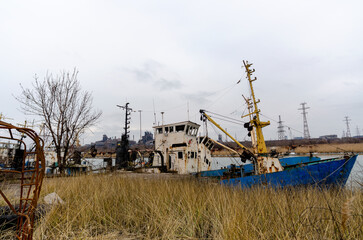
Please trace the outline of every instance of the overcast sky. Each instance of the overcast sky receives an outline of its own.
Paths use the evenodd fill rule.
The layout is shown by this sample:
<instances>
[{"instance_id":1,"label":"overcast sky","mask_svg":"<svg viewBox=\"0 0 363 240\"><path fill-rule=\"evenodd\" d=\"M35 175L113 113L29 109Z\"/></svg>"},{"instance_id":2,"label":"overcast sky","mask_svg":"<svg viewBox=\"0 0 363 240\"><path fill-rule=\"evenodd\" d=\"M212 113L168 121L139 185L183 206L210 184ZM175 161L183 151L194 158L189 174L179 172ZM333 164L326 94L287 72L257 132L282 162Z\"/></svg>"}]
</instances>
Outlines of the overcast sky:
<instances>
[{"instance_id":1,"label":"overcast sky","mask_svg":"<svg viewBox=\"0 0 363 240\"><path fill-rule=\"evenodd\" d=\"M151 130L154 122L154 105L158 123L162 121L160 112L164 111L164 123L170 123L188 120L187 107L189 101L189 119L200 124L199 109L205 109L238 119L246 109L242 95L248 96L249 92L245 72L241 67L243 59L252 62L258 80L254 83L256 95L261 101L262 120L270 120L272 125L264 129L266 139L277 139L277 122L279 114L286 125L290 126L294 137L302 136L303 126L300 103L306 102L308 107L308 123L311 136L316 137L328 134L337 134L340 138L345 127L344 117L349 116L352 135L357 135L357 126L363 135L363 1L310 0L302 1L283 0L269 1L153 1L149 0L141 1L74 0L50 1L13 0L0 2L0 77L1 81L0 112L6 116L11 123L21 123L26 119L30 121L35 117L24 115L19 109L19 103L13 98L21 93L19 84L30 88L36 74L42 79L47 72L57 73L77 67L82 88L93 93L94 108L102 110L103 114L98 124L82 137L82 143L100 140L105 133L110 137L121 135L124 112L115 106L127 103L135 110L142 110L142 130ZM240 140L248 139L246 131L240 126L224 122L219 122ZM139 139L139 113L132 113L131 138ZM208 134L215 136L214 130L210 129Z\"/></svg>"}]
</instances>

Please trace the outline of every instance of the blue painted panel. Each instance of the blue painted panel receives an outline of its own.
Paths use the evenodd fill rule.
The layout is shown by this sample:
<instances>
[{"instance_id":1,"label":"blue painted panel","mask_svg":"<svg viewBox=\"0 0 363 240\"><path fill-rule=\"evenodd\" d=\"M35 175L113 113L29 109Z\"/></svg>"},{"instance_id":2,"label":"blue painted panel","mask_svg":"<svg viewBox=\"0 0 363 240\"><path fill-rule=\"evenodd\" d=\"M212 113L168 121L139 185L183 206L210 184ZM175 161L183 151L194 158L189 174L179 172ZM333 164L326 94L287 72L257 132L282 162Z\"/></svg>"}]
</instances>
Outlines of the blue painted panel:
<instances>
[{"instance_id":1,"label":"blue painted panel","mask_svg":"<svg viewBox=\"0 0 363 240\"><path fill-rule=\"evenodd\" d=\"M285 167L289 165L293 165L310 162L314 161L318 161L321 159L317 157L312 157L300 156L298 157L291 157L283 158L279 159L283 167ZM224 175L222 174L232 167L230 165L225 169L213 170L200 172L200 176L205 177L220 177ZM244 174L253 173L254 169L253 164L244 164L243 166L242 164Z\"/></svg>"},{"instance_id":2,"label":"blue painted panel","mask_svg":"<svg viewBox=\"0 0 363 240\"><path fill-rule=\"evenodd\" d=\"M338 185L342 186L346 183L357 157L357 155L347 160L345 159L325 161L320 162L288 169L281 172L260 175L256 175L231 179L222 180L222 184L235 185L243 187L250 187L257 184L274 187L278 187L302 185Z\"/></svg>"},{"instance_id":3,"label":"blue painted panel","mask_svg":"<svg viewBox=\"0 0 363 240\"><path fill-rule=\"evenodd\" d=\"M316 161L318 161L322 159L318 157L298 156L300 157L289 157L281 158L279 159L282 166L285 167L289 165L293 165L298 164L311 162Z\"/></svg>"},{"instance_id":4,"label":"blue painted panel","mask_svg":"<svg viewBox=\"0 0 363 240\"><path fill-rule=\"evenodd\" d=\"M228 171L228 169L218 169L220 170L216 170L204 171L200 172L200 176L203 177L219 177L223 176L223 173Z\"/></svg>"},{"instance_id":5,"label":"blue painted panel","mask_svg":"<svg viewBox=\"0 0 363 240\"><path fill-rule=\"evenodd\" d=\"M245 174L248 173L253 173L254 172L254 168L253 164L246 164L241 167L243 167L243 171Z\"/></svg>"}]
</instances>

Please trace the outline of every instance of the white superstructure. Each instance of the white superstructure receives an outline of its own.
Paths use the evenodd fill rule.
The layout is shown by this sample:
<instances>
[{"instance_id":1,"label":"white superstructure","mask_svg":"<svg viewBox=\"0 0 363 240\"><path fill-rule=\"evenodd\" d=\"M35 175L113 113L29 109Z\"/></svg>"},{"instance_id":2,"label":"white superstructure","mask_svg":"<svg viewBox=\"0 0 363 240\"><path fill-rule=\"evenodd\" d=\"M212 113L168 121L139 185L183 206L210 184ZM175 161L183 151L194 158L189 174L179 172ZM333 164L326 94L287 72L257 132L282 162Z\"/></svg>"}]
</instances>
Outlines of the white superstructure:
<instances>
[{"instance_id":1,"label":"white superstructure","mask_svg":"<svg viewBox=\"0 0 363 240\"><path fill-rule=\"evenodd\" d=\"M154 126L155 134L154 152L153 167L160 167L165 170L179 173L180 174L186 174L209 170L211 165L212 158L211 157L211 150L213 146L213 142L207 137L197 137L198 131L200 125L190 121L188 121L170 124L166 124L159 126Z\"/></svg>"}]
</instances>

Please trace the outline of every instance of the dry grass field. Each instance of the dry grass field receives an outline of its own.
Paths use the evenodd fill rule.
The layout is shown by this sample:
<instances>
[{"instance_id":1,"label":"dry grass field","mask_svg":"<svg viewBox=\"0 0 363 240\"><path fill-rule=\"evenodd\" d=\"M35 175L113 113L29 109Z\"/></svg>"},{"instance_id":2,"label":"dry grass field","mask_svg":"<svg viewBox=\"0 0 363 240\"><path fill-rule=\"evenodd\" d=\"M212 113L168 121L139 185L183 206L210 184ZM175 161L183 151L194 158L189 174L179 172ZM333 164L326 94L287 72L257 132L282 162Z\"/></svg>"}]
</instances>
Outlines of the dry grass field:
<instances>
[{"instance_id":1,"label":"dry grass field","mask_svg":"<svg viewBox=\"0 0 363 240\"><path fill-rule=\"evenodd\" d=\"M216 182L165 174L158 175L115 173L74 177L45 179L42 192L42 196L55 191L66 203L62 205L55 206L37 222L34 239L362 239L363 233L363 198L362 189L355 189L325 190L310 188L274 189L264 188L241 189L223 186Z\"/></svg>"}]
</instances>

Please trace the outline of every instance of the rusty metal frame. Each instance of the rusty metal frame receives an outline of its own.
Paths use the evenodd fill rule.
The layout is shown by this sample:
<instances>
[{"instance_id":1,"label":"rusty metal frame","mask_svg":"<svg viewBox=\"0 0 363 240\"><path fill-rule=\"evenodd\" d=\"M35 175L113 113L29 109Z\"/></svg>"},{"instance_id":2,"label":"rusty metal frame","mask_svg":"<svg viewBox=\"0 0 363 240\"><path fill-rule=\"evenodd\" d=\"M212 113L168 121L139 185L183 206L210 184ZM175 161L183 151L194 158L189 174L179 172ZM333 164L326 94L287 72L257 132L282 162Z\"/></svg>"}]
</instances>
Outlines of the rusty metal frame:
<instances>
[{"instance_id":1,"label":"rusty metal frame","mask_svg":"<svg viewBox=\"0 0 363 240\"><path fill-rule=\"evenodd\" d=\"M24 240L31 240L33 235L35 211L40 194L42 183L45 173L44 143L42 139L38 136L34 130L27 128L17 127L11 124L1 121L0 122L0 129L8 129L9 133L9 136L0 136L0 139L5 139L18 141L22 145L24 146L24 153L21 170L0 169L0 173L20 174L20 193L19 206L15 208L0 188L0 194L8 205L12 212L18 216L16 238ZM13 131L16 131L27 136L34 142L35 146L33 150L27 149L25 142L20 139L14 137ZM26 169L25 162L28 155L33 155L35 164L33 169Z\"/></svg>"}]
</instances>

